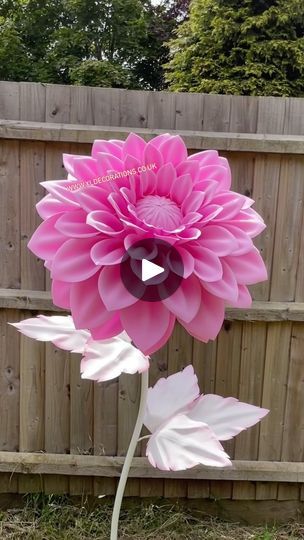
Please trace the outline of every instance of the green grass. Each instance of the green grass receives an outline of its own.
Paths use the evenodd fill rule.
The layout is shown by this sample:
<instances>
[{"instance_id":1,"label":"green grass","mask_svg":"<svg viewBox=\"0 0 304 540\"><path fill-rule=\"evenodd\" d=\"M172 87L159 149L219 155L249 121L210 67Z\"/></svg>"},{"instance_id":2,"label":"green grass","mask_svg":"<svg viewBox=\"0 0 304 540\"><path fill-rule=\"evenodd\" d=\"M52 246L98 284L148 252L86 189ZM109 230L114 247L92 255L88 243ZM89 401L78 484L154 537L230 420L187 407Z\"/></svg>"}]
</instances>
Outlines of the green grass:
<instances>
[{"instance_id":1,"label":"green grass","mask_svg":"<svg viewBox=\"0 0 304 540\"><path fill-rule=\"evenodd\" d=\"M120 540L259 540L285 540L304 539L304 525L292 524L277 528L249 527L224 522L201 514L197 511L190 512L177 506L165 504L160 506L153 504L145 505L140 503L123 509L121 514L120 529ZM108 540L109 536L112 506L103 502L93 508L86 504L75 506L69 498L50 496L25 496L25 505L21 508L13 508L0 513L0 539L29 540Z\"/></svg>"}]
</instances>

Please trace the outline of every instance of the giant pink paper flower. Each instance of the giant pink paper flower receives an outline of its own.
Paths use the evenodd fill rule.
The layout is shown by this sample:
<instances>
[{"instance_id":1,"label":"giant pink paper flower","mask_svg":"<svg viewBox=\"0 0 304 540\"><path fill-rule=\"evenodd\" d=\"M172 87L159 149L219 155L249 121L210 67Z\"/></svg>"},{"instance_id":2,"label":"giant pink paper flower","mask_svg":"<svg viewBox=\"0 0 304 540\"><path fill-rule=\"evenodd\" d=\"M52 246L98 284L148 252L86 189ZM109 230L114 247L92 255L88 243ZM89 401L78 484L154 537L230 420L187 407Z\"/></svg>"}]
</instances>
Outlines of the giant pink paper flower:
<instances>
[{"instance_id":1,"label":"giant pink paper flower","mask_svg":"<svg viewBox=\"0 0 304 540\"><path fill-rule=\"evenodd\" d=\"M77 329L89 329L94 339L105 339L116 335L125 329L134 342L146 355L160 348L170 336L177 319L191 335L205 342L216 337L222 325L225 306L248 307L252 301L246 286L266 279L266 269L259 253L251 240L265 228L262 218L251 208L253 201L246 196L230 191L231 177L228 162L215 151L207 151L188 156L186 147L181 137L162 134L147 142L132 132L124 142L116 140L98 140L94 142L91 156L64 155L64 164L69 174L67 180L42 182L49 194L36 206L43 221L29 242L30 249L38 256L46 260L45 265L51 270L53 302L57 305L71 311ZM162 239L173 245L182 257L184 268L184 279L175 293L167 299L157 302L148 302L138 299L125 289L120 276L120 262L126 250L135 243L148 238ZM115 179L107 183L95 180L110 174ZM92 185L85 184L75 191L76 181L91 181ZM146 172L138 172L144 164L147 168ZM134 174L123 176L132 169Z\"/></svg>"},{"instance_id":2,"label":"giant pink paper flower","mask_svg":"<svg viewBox=\"0 0 304 540\"><path fill-rule=\"evenodd\" d=\"M197 378L191 365L180 372L159 380L154 387L149 389L144 423L152 434L147 444L146 455L153 466L163 470L185 470L199 464L216 467L223 467L231 465L229 457L224 450L220 442L228 440L260 421L270 411L266 409L241 402L232 397L224 398L214 394L200 395Z\"/></svg>"}]
</instances>

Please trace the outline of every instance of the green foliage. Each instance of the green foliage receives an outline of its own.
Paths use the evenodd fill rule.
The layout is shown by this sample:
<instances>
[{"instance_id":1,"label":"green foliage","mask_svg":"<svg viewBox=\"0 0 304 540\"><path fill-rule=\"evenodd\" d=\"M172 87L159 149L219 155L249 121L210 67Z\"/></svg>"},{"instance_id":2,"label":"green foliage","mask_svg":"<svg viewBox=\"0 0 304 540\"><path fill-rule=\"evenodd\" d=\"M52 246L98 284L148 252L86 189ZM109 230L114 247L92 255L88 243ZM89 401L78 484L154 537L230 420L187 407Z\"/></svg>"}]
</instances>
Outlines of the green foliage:
<instances>
[{"instance_id":1,"label":"green foliage","mask_svg":"<svg viewBox=\"0 0 304 540\"><path fill-rule=\"evenodd\" d=\"M70 78L72 84L102 87L112 87L121 88L125 87L129 77L129 72L118 64L115 64L108 61L96 60L87 60L69 70Z\"/></svg>"},{"instance_id":2,"label":"green foliage","mask_svg":"<svg viewBox=\"0 0 304 540\"><path fill-rule=\"evenodd\" d=\"M304 96L304 0L192 0L189 19L180 26L174 39L170 41L171 59L166 65L166 76L170 90L228 94L287 96Z\"/></svg>"},{"instance_id":3,"label":"green foliage","mask_svg":"<svg viewBox=\"0 0 304 540\"><path fill-rule=\"evenodd\" d=\"M189 0L165 0L159 5L155 6L151 0L0 0L0 79L5 80L50 82L57 83L113 87L160 89L164 84L162 64L168 61L168 48L163 42L169 40L178 23L172 9L184 16Z\"/></svg>"}]
</instances>

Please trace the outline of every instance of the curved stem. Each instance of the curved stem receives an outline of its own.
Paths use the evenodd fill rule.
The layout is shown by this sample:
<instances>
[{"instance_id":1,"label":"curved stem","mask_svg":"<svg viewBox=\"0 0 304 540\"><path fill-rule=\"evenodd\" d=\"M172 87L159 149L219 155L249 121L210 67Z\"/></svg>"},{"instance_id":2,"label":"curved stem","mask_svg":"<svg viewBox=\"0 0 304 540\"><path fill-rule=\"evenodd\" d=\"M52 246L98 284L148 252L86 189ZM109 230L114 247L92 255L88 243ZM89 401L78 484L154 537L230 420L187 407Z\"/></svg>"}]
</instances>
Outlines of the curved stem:
<instances>
[{"instance_id":1,"label":"curved stem","mask_svg":"<svg viewBox=\"0 0 304 540\"><path fill-rule=\"evenodd\" d=\"M117 540L118 536L118 526L120 510L124 492L130 468L143 424L144 415L145 413L148 385L149 370L147 370L141 374L141 393L140 402L137 420L125 459L120 478L116 494L112 517L111 528L111 533L110 540Z\"/></svg>"}]
</instances>

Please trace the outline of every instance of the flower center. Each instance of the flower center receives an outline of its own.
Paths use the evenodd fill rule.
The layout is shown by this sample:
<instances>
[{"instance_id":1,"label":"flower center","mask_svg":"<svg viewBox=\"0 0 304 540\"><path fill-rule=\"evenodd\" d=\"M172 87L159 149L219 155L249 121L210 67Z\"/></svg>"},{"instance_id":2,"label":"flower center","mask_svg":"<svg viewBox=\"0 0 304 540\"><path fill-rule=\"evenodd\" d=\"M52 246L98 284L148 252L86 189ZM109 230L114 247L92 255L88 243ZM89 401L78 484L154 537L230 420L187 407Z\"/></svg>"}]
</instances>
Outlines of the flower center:
<instances>
[{"instance_id":1,"label":"flower center","mask_svg":"<svg viewBox=\"0 0 304 540\"><path fill-rule=\"evenodd\" d=\"M175 202L164 196L154 195L149 195L138 201L136 208L138 218L146 223L155 227L164 229L168 231L173 230L180 225L183 217L180 209Z\"/></svg>"}]
</instances>

